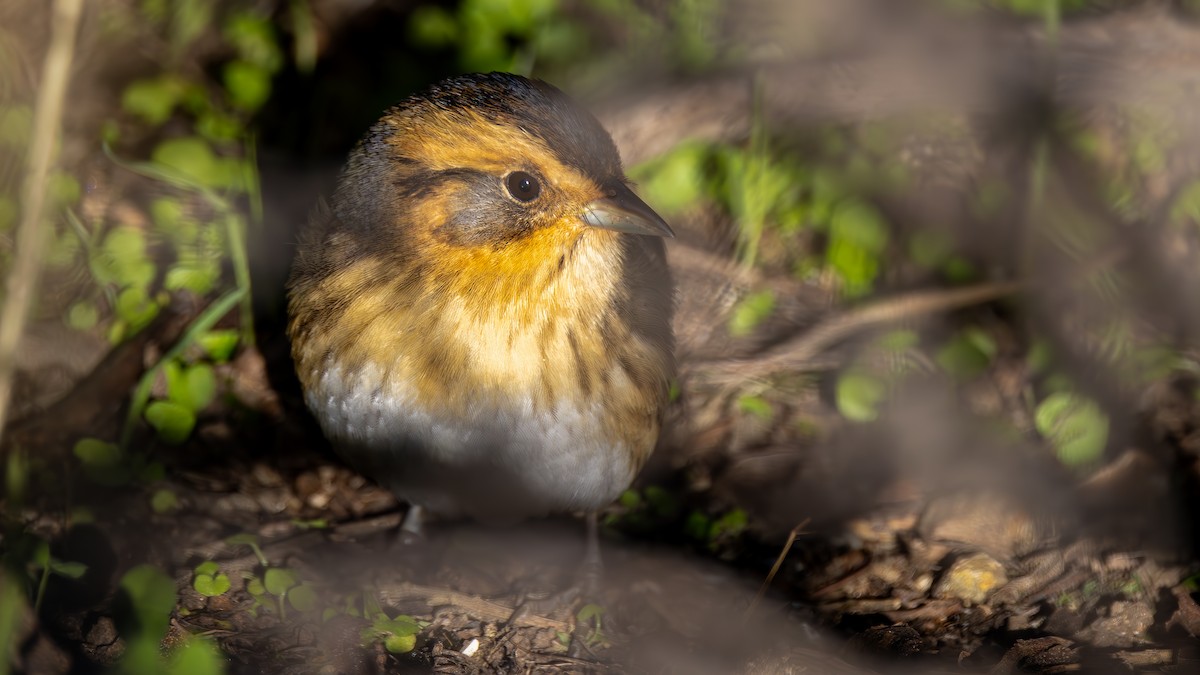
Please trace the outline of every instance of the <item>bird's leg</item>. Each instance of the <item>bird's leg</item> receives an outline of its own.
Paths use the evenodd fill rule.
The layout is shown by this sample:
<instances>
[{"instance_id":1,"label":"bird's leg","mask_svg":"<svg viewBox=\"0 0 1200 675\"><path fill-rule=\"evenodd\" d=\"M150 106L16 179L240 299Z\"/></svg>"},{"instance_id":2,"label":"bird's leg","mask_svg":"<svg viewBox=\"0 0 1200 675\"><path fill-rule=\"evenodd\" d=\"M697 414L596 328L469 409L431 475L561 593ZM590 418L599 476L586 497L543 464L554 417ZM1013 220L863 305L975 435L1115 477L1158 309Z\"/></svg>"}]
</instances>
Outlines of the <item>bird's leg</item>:
<instances>
[{"instance_id":1,"label":"bird's leg","mask_svg":"<svg viewBox=\"0 0 1200 675\"><path fill-rule=\"evenodd\" d=\"M526 616L533 614L542 614L559 609L568 609L582 599L585 604L594 601L599 595L603 568L599 547L599 537L598 516L596 512L590 512L585 516L586 532L586 540L584 556L573 583L568 587L548 597L539 598L523 597L504 625L513 626ZM572 644L578 641L573 637Z\"/></svg>"},{"instance_id":2,"label":"bird's leg","mask_svg":"<svg viewBox=\"0 0 1200 675\"><path fill-rule=\"evenodd\" d=\"M604 572L604 564L600 559L600 528L599 515L591 511L583 518L587 528L587 541L584 545L583 559L577 571L574 583L551 596L540 598L523 598L504 624L505 628L515 627L525 616L548 614L555 610L569 610L578 603L593 603L600 597L600 585ZM589 620L581 623L577 621L568 652L571 657L587 657L589 640L594 637L596 629Z\"/></svg>"},{"instance_id":3,"label":"bird's leg","mask_svg":"<svg viewBox=\"0 0 1200 675\"><path fill-rule=\"evenodd\" d=\"M600 553L598 514L593 510L585 515L586 533L585 555L579 570L576 584L578 592L586 606L591 603L596 603L599 598L603 573L603 565ZM599 634L599 615L596 616L596 624L591 623L593 618L585 616L582 609L577 617L568 648L568 655L574 658L584 657L590 651L588 643Z\"/></svg>"},{"instance_id":4,"label":"bird's leg","mask_svg":"<svg viewBox=\"0 0 1200 675\"><path fill-rule=\"evenodd\" d=\"M578 583L585 599L593 599L599 594L603 571L603 565L600 553L598 514L594 510L585 515L586 533L586 545L584 558L579 573Z\"/></svg>"},{"instance_id":5,"label":"bird's leg","mask_svg":"<svg viewBox=\"0 0 1200 675\"><path fill-rule=\"evenodd\" d=\"M401 522L398 534L399 540L402 544L413 544L424 540L424 527L425 515L424 510L421 506L414 504L410 504Z\"/></svg>"}]
</instances>

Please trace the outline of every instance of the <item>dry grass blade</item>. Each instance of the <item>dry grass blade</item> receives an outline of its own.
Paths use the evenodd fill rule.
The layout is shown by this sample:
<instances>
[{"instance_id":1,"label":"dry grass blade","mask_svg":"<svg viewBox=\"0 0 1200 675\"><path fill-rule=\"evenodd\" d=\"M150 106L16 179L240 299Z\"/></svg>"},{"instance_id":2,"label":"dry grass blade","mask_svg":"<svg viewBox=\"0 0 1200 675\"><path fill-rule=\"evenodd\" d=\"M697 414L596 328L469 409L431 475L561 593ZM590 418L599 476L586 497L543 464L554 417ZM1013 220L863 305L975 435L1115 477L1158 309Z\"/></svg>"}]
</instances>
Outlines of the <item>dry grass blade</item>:
<instances>
[{"instance_id":1,"label":"dry grass blade","mask_svg":"<svg viewBox=\"0 0 1200 675\"><path fill-rule=\"evenodd\" d=\"M809 523L810 519L806 519L791 529L780 553L767 576L759 588L754 598L741 616L744 623L752 614L765 595L791 549L797 537Z\"/></svg>"},{"instance_id":2,"label":"dry grass blade","mask_svg":"<svg viewBox=\"0 0 1200 675\"><path fill-rule=\"evenodd\" d=\"M17 235L16 255L6 283L4 307L0 310L0 435L4 430L13 380L16 351L34 295L46 236L42 226L48 176L52 160L55 138L61 122L67 84L73 59L76 35L83 4L82 0L56 0L53 7L53 25L51 41L43 64L43 77L37 99L27 165L27 173L21 194L21 212Z\"/></svg>"}]
</instances>

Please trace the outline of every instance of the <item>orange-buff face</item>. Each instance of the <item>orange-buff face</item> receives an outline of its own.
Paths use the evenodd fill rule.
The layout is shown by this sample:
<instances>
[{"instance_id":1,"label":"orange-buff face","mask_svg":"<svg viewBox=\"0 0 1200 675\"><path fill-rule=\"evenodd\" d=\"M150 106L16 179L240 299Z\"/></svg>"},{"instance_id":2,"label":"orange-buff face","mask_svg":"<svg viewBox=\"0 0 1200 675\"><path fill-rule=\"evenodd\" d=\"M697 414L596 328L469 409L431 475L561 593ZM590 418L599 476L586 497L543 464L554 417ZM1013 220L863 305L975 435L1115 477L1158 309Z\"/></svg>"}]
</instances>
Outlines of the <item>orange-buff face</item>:
<instances>
[{"instance_id":1,"label":"orange-buff face","mask_svg":"<svg viewBox=\"0 0 1200 675\"><path fill-rule=\"evenodd\" d=\"M301 241L289 284L289 329L297 371L309 406L328 437L352 464L408 501L436 512L507 521L544 512L601 508L626 489L657 443L673 369L673 294L661 239L672 231L627 185L614 144L596 120L550 85L505 73L453 78L390 109L353 151L329 206L318 213Z\"/></svg>"}]
</instances>

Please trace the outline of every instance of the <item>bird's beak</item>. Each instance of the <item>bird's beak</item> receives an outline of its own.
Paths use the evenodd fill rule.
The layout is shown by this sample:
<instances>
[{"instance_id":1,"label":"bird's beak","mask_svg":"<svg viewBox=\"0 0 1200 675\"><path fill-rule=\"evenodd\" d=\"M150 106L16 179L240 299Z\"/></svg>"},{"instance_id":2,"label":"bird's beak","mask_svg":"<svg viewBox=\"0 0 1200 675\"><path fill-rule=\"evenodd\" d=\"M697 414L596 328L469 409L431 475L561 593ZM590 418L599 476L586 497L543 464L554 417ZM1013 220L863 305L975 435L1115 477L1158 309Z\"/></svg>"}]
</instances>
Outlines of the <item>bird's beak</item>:
<instances>
[{"instance_id":1,"label":"bird's beak","mask_svg":"<svg viewBox=\"0 0 1200 675\"><path fill-rule=\"evenodd\" d=\"M675 234L668 225L657 213L626 186L622 184L615 184L608 187L606 196L591 202L583 209L582 219L586 224L595 227L627 233L674 238Z\"/></svg>"}]
</instances>

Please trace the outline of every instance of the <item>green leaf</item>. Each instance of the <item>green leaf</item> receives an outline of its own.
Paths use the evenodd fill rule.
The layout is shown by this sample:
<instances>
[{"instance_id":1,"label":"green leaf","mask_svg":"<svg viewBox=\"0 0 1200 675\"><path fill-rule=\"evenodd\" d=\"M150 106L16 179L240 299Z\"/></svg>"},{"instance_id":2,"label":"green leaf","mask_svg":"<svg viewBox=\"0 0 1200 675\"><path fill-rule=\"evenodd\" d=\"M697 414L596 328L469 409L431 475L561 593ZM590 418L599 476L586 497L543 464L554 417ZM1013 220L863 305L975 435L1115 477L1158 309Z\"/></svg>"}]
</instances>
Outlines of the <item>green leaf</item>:
<instances>
[{"instance_id":1,"label":"green leaf","mask_svg":"<svg viewBox=\"0 0 1200 675\"><path fill-rule=\"evenodd\" d=\"M14 149L23 149L27 144L32 133L33 121L32 109L26 105L12 105L10 106L0 106L0 145L4 145Z\"/></svg>"},{"instance_id":2,"label":"green leaf","mask_svg":"<svg viewBox=\"0 0 1200 675\"><path fill-rule=\"evenodd\" d=\"M172 401L153 401L147 406L144 414L147 421L157 432L160 439L168 444L179 444L186 440L193 430L195 423L195 415L187 408Z\"/></svg>"},{"instance_id":3,"label":"green leaf","mask_svg":"<svg viewBox=\"0 0 1200 675\"><path fill-rule=\"evenodd\" d=\"M764 420L770 420L773 416L774 410L770 403L761 397L752 395L744 395L738 398L737 403L739 410L745 413L754 415Z\"/></svg>"},{"instance_id":4,"label":"green leaf","mask_svg":"<svg viewBox=\"0 0 1200 675\"><path fill-rule=\"evenodd\" d=\"M4 485L7 490L6 494L8 499L9 508L20 505L23 500L30 481L30 462L26 453L20 447L15 447L9 450L5 463ZM0 579L0 584L4 583Z\"/></svg>"},{"instance_id":5,"label":"green leaf","mask_svg":"<svg viewBox=\"0 0 1200 675\"><path fill-rule=\"evenodd\" d=\"M178 497L174 491L165 488L157 490L152 496L151 501L151 506L153 511L158 514L164 514L179 508L179 502Z\"/></svg>"},{"instance_id":6,"label":"green leaf","mask_svg":"<svg viewBox=\"0 0 1200 675\"><path fill-rule=\"evenodd\" d=\"M919 342L919 337L915 331L910 329L897 329L888 332L876 340L875 343L879 348L893 352L904 352L917 346Z\"/></svg>"},{"instance_id":7,"label":"green leaf","mask_svg":"<svg viewBox=\"0 0 1200 675\"><path fill-rule=\"evenodd\" d=\"M60 171L54 171L48 178L47 190L49 199L57 206L72 205L80 199L82 192L78 179L67 173Z\"/></svg>"},{"instance_id":8,"label":"green leaf","mask_svg":"<svg viewBox=\"0 0 1200 675\"><path fill-rule=\"evenodd\" d=\"M879 257L852 243L836 238L831 240L826 252L826 259L828 264L844 283L846 295L851 297L864 295L870 288L879 271Z\"/></svg>"},{"instance_id":9,"label":"green leaf","mask_svg":"<svg viewBox=\"0 0 1200 675\"><path fill-rule=\"evenodd\" d=\"M200 114L195 125L196 132L206 139L218 142L228 142L236 140L241 137L244 130L243 122L219 110L209 110Z\"/></svg>"},{"instance_id":10,"label":"green leaf","mask_svg":"<svg viewBox=\"0 0 1200 675\"><path fill-rule=\"evenodd\" d=\"M79 562L69 562L59 561L52 558L49 563L49 567L52 572L60 576L73 579L79 579L85 574L88 568L86 564Z\"/></svg>"},{"instance_id":11,"label":"green leaf","mask_svg":"<svg viewBox=\"0 0 1200 675\"><path fill-rule=\"evenodd\" d=\"M580 23L570 19L558 17L552 17L541 23L530 35L529 49L540 57L550 61L566 61L585 57L591 48L589 31Z\"/></svg>"},{"instance_id":12,"label":"green leaf","mask_svg":"<svg viewBox=\"0 0 1200 675\"><path fill-rule=\"evenodd\" d=\"M874 208L857 201L849 201L840 205L834 210L830 223L830 238L826 253L827 264L842 278L848 296L861 295L870 290L870 286L878 274L880 258L887 244L888 233L882 218Z\"/></svg>"},{"instance_id":13,"label":"green leaf","mask_svg":"<svg viewBox=\"0 0 1200 675\"><path fill-rule=\"evenodd\" d=\"M576 615L577 622L585 623L597 618L602 618L605 613L605 609L600 605L593 603L588 603L579 610Z\"/></svg>"},{"instance_id":14,"label":"green leaf","mask_svg":"<svg viewBox=\"0 0 1200 675\"><path fill-rule=\"evenodd\" d=\"M1107 442L1109 420L1097 404L1087 398L1068 391L1053 393L1040 403L1035 412L1035 427L1054 447L1060 460L1067 466L1078 467L1091 464L1101 459Z\"/></svg>"},{"instance_id":15,"label":"green leaf","mask_svg":"<svg viewBox=\"0 0 1200 675\"><path fill-rule=\"evenodd\" d=\"M258 597L266 594L266 588L261 578L253 577L246 582L246 591L253 596Z\"/></svg>"},{"instance_id":16,"label":"green leaf","mask_svg":"<svg viewBox=\"0 0 1200 675\"><path fill-rule=\"evenodd\" d=\"M231 187L237 183L237 178L228 161L216 155L207 141L198 137L184 137L165 140L156 147L152 154L152 161L190 181L208 187L220 188Z\"/></svg>"},{"instance_id":17,"label":"green leaf","mask_svg":"<svg viewBox=\"0 0 1200 675\"><path fill-rule=\"evenodd\" d=\"M312 585L307 583L302 583L289 591L287 596L288 600L292 607L299 611L304 612L312 611L317 607L318 601L317 595Z\"/></svg>"},{"instance_id":18,"label":"green leaf","mask_svg":"<svg viewBox=\"0 0 1200 675\"><path fill-rule=\"evenodd\" d=\"M869 254L877 255L882 254L887 244L888 236L887 229L882 218L874 208L858 201L847 201L834 211L830 224L830 233L833 238L851 244Z\"/></svg>"},{"instance_id":19,"label":"green leaf","mask_svg":"<svg viewBox=\"0 0 1200 675\"><path fill-rule=\"evenodd\" d=\"M639 190L645 199L663 214L675 214L700 201L704 194L704 164L708 157L708 148L699 144L689 143L677 147L664 156L635 168L629 172L639 180Z\"/></svg>"},{"instance_id":20,"label":"green leaf","mask_svg":"<svg viewBox=\"0 0 1200 675\"><path fill-rule=\"evenodd\" d=\"M164 280L164 288L171 291L180 290L186 290L201 296L205 295L215 287L220 275L219 263L215 260L206 259L202 260L193 259L174 265L168 270Z\"/></svg>"},{"instance_id":21,"label":"green leaf","mask_svg":"<svg viewBox=\"0 0 1200 675\"><path fill-rule=\"evenodd\" d=\"M618 499L618 503L623 507L627 509L635 509L641 504L641 498L637 491L632 489L627 489L622 493Z\"/></svg>"},{"instance_id":22,"label":"green leaf","mask_svg":"<svg viewBox=\"0 0 1200 675\"><path fill-rule=\"evenodd\" d=\"M693 511L688 516L684 524L684 531L687 536L696 540L706 541L711 524L711 520L701 512L697 511Z\"/></svg>"},{"instance_id":23,"label":"green leaf","mask_svg":"<svg viewBox=\"0 0 1200 675\"><path fill-rule=\"evenodd\" d=\"M169 400L189 410L194 414L199 412L209 405L215 396L216 386L216 377L212 367L204 363L198 363L185 367L177 361L170 361L163 366L167 382Z\"/></svg>"},{"instance_id":24,"label":"green leaf","mask_svg":"<svg viewBox=\"0 0 1200 675\"><path fill-rule=\"evenodd\" d=\"M1031 376L1039 375L1049 368L1052 361L1052 354L1050 344L1044 340L1039 339L1035 341L1029 349L1026 358L1028 370Z\"/></svg>"},{"instance_id":25,"label":"green leaf","mask_svg":"<svg viewBox=\"0 0 1200 675\"><path fill-rule=\"evenodd\" d=\"M73 449L75 456L82 461L85 466L98 467L110 467L119 463L123 457L119 447L115 444L92 438L84 438L77 442Z\"/></svg>"},{"instance_id":26,"label":"green leaf","mask_svg":"<svg viewBox=\"0 0 1200 675\"><path fill-rule=\"evenodd\" d=\"M182 88L178 79L167 74L156 78L137 80L128 85L122 95L122 108L127 112L137 116L152 126L157 126L167 121L181 97Z\"/></svg>"},{"instance_id":27,"label":"green leaf","mask_svg":"<svg viewBox=\"0 0 1200 675\"><path fill-rule=\"evenodd\" d=\"M139 628L138 634L157 640L162 638L166 631L169 617L175 606L177 601L174 581L155 566L141 565L128 571L122 578L120 586L129 597Z\"/></svg>"},{"instance_id":28,"label":"green leaf","mask_svg":"<svg viewBox=\"0 0 1200 675\"><path fill-rule=\"evenodd\" d=\"M276 596L283 596L287 593L289 589L296 585L298 581L295 573L291 570L280 568L268 568L264 574L264 586L269 593Z\"/></svg>"},{"instance_id":29,"label":"green leaf","mask_svg":"<svg viewBox=\"0 0 1200 675\"><path fill-rule=\"evenodd\" d=\"M424 624L411 616L401 614L393 618L375 622L375 626L381 631L399 635L414 635L420 632Z\"/></svg>"},{"instance_id":30,"label":"green leaf","mask_svg":"<svg viewBox=\"0 0 1200 675\"><path fill-rule=\"evenodd\" d=\"M937 353L936 361L946 372L961 378L968 378L977 375L987 369L995 356L997 349L994 339L984 331L976 327L970 327L960 332Z\"/></svg>"},{"instance_id":31,"label":"green leaf","mask_svg":"<svg viewBox=\"0 0 1200 675\"><path fill-rule=\"evenodd\" d=\"M459 27L453 16L443 8L432 5L422 5L414 9L409 20L410 35L416 44L431 47L440 47L454 44L458 38Z\"/></svg>"},{"instance_id":32,"label":"green leaf","mask_svg":"<svg viewBox=\"0 0 1200 675\"><path fill-rule=\"evenodd\" d=\"M168 197L160 197L153 201L150 208L151 216L156 226L164 232L173 232L177 230L183 221L185 214L184 206L179 199Z\"/></svg>"},{"instance_id":33,"label":"green leaf","mask_svg":"<svg viewBox=\"0 0 1200 675\"><path fill-rule=\"evenodd\" d=\"M416 635L392 635L385 638L383 643L385 648L389 653L398 654L407 653L413 650L416 644Z\"/></svg>"},{"instance_id":34,"label":"green leaf","mask_svg":"<svg viewBox=\"0 0 1200 675\"><path fill-rule=\"evenodd\" d=\"M145 233L139 229L129 226L120 226L110 231L106 236L100 248L98 259L93 266L93 273L100 283L115 283L121 286L130 286L145 287L152 281L155 274L155 268L152 262L148 259Z\"/></svg>"},{"instance_id":35,"label":"green leaf","mask_svg":"<svg viewBox=\"0 0 1200 675\"><path fill-rule=\"evenodd\" d=\"M143 634L139 634L131 639L127 638L127 645L121 657L120 666L121 672L130 674L157 673L161 671L163 666L160 647L158 639Z\"/></svg>"},{"instance_id":36,"label":"green leaf","mask_svg":"<svg viewBox=\"0 0 1200 675\"><path fill-rule=\"evenodd\" d=\"M975 267L971 262L960 256L952 256L945 264L942 271L948 281L959 283L965 283L977 278L977 271Z\"/></svg>"},{"instance_id":37,"label":"green leaf","mask_svg":"<svg viewBox=\"0 0 1200 675\"><path fill-rule=\"evenodd\" d=\"M660 516L674 518L682 508L679 500L676 495L659 486L651 485L644 489L645 499L649 506L652 513Z\"/></svg>"},{"instance_id":38,"label":"green leaf","mask_svg":"<svg viewBox=\"0 0 1200 675\"><path fill-rule=\"evenodd\" d=\"M211 575L215 575L219 570L219 565L215 561L207 560L209 561L204 561L197 565L194 569L195 574Z\"/></svg>"},{"instance_id":39,"label":"green leaf","mask_svg":"<svg viewBox=\"0 0 1200 675\"><path fill-rule=\"evenodd\" d=\"M298 71L304 74L312 73L318 57L318 37L315 25L315 21L308 0L292 0L290 7L291 26L293 38L293 59Z\"/></svg>"},{"instance_id":40,"label":"green leaf","mask_svg":"<svg viewBox=\"0 0 1200 675\"><path fill-rule=\"evenodd\" d=\"M193 635L187 638L182 645L173 650L167 666L166 675L222 675L225 671L225 658L215 644L210 640Z\"/></svg>"},{"instance_id":41,"label":"green leaf","mask_svg":"<svg viewBox=\"0 0 1200 675\"><path fill-rule=\"evenodd\" d=\"M197 412L208 406L215 397L216 385L216 377L213 368L207 364L197 363L188 368L185 375L187 392L192 410Z\"/></svg>"},{"instance_id":42,"label":"green leaf","mask_svg":"<svg viewBox=\"0 0 1200 675\"><path fill-rule=\"evenodd\" d=\"M223 594L229 590L231 586L230 578L225 574L203 574L197 573L194 578L193 583L193 588L200 594L206 597L215 597Z\"/></svg>"},{"instance_id":43,"label":"green leaf","mask_svg":"<svg viewBox=\"0 0 1200 675\"><path fill-rule=\"evenodd\" d=\"M709 532L709 540L712 542L723 537L735 536L744 531L748 524L748 517L745 511L739 508L735 508L722 516L712 523Z\"/></svg>"},{"instance_id":44,"label":"green leaf","mask_svg":"<svg viewBox=\"0 0 1200 675\"><path fill-rule=\"evenodd\" d=\"M172 0L171 5L172 12L170 18L170 35L169 44L177 57L187 50L195 39L208 27L211 22L215 3L211 0Z\"/></svg>"},{"instance_id":45,"label":"green leaf","mask_svg":"<svg viewBox=\"0 0 1200 675\"><path fill-rule=\"evenodd\" d=\"M877 418L879 405L885 396L887 388L884 382L866 373L852 371L843 374L838 378L835 395L836 405L840 413L849 420L860 422L868 422Z\"/></svg>"},{"instance_id":46,"label":"green leaf","mask_svg":"<svg viewBox=\"0 0 1200 675\"><path fill-rule=\"evenodd\" d=\"M123 453L118 445L91 438L85 438L77 442L73 449L74 454L80 459L86 474L89 479L100 484L112 486L126 485L131 479L129 466Z\"/></svg>"},{"instance_id":47,"label":"green leaf","mask_svg":"<svg viewBox=\"0 0 1200 675\"><path fill-rule=\"evenodd\" d=\"M391 620L385 614L379 613L372 625L362 631L361 637L363 644L369 644L381 638L386 649L393 653L404 653L412 650L415 646L415 637L425 625L408 615L399 615Z\"/></svg>"},{"instance_id":48,"label":"green leaf","mask_svg":"<svg viewBox=\"0 0 1200 675\"><path fill-rule=\"evenodd\" d=\"M284 64L283 52L273 24L268 17L249 11L245 11L234 14L226 23L223 32L225 36L234 46L241 60L253 65L269 74L277 71Z\"/></svg>"},{"instance_id":49,"label":"green leaf","mask_svg":"<svg viewBox=\"0 0 1200 675\"><path fill-rule=\"evenodd\" d=\"M301 529L327 529L331 527L330 523L327 519L321 518L316 518L314 519L293 519L291 522Z\"/></svg>"},{"instance_id":50,"label":"green leaf","mask_svg":"<svg viewBox=\"0 0 1200 675\"><path fill-rule=\"evenodd\" d=\"M0 646L0 652L4 652L5 661L0 668L6 674L11 662L7 660L16 648L19 641L18 635L25 635L25 626L29 626L29 617L33 615L29 604L25 602L26 592L22 584L18 583L13 574L0 574Z\"/></svg>"},{"instance_id":51,"label":"green leaf","mask_svg":"<svg viewBox=\"0 0 1200 675\"><path fill-rule=\"evenodd\" d=\"M67 311L66 322L69 327L77 331L87 331L94 327L97 323L99 319L99 311L95 304L88 300L81 300L72 304Z\"/></svg>"},{"instance_id":52,"label":"green leaf","mask_svg":"<svg viewBox=\"0 0 1200 675\"><path fill-rule=\"evenodd\" d=\"M161 462L155 461L147 461L137 473L137 479L144 483L152 483L162 481L165 477L165 467Z\"/></svg>"},{"instance_id":53,"label":"green leaf","mask_svg":"<svg viewBox=\"0 0 1200 675\"><path fill-rule=\"evenodd\" d=\"M271 87L270 74L262 67L253 63L239 60L235 60L225 65L223 72L223 81L229 93L231 101L235 106L247 111L255 111L265 103L269 96Z\"/></svg>"},{"instance_id":54,"label":"green leaf","mask_svg":"<svg viewBox=\"0 0 1200 675\"><path fill-rule=\"evenodd\" d=\"M736 305L730 317L729 326L730 333L735 336L743 336L749 334L773 312L775 305L775 297L773 292L769 290L764 290L747 295Z\"/></svg>"},{"instance_id":55,"label":"green leaf","mask_svg":"<svg viewBox=\"0 0 1200 675\"><path fill-rule=\"evenodd\" d=\"M222 329L205 332L198 337L198 343L215 363L226 363L231 357L238 344L238 332L233 329Z\"/></svg>"}]
</instances>

